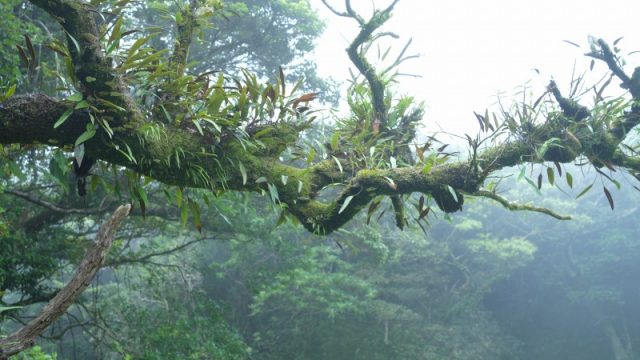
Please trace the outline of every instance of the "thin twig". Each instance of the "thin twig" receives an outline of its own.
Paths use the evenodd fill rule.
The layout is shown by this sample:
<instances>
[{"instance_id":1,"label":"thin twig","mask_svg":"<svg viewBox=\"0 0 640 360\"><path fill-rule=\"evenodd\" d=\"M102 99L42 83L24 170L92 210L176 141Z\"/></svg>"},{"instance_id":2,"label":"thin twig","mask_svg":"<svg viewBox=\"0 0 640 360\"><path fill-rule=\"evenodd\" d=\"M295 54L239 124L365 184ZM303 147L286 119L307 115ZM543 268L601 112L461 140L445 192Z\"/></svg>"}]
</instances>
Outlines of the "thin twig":
<instances>
[{"instance_id":1,"label":"thin twig","mask_svg":"<svg viewBox=\"0 0 640 360\"><path fill-rule=\"evenodd\" d=\"M15 190L4 190L4 193L12 195L55 212L66 214L85 215L89 215L102 213L108 210L109 206L102 204L97 208L84 209L74 208L69 208L61 207L57 205L47 201L37 198L27 193L21 191Z\"/></svg>"},{"instance_id":2,"label":"thin twig","mask_svg":"<svg viewBox=\"0 0 640 360\"><path fill-rule=\"evenodd\" d=\"M486 190L481 189L472 194L481 197L489 198L499 203L506 208L512 211L530 211L542 213L550 216L560 220L570 220L573 218L571 216L561 215L548 208L538 207L531 205L521 204L512 202L501 196L493 192Z\"/></svg>"}]
</instances>

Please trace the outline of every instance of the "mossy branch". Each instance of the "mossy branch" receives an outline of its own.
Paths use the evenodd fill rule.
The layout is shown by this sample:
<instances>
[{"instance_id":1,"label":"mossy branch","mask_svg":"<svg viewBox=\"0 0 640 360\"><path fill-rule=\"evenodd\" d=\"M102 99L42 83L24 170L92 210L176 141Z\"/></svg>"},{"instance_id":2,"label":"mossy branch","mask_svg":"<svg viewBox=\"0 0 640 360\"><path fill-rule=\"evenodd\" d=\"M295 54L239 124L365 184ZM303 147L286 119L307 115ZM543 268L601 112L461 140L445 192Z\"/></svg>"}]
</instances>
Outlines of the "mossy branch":
<instances>
[{"instance_id":1,"label":"mossy branch","mask_svg":"<svg viewBox=\"0 0 640 360\"><path fill-rule=\"evenodd\" d=\"M345 0L345 4L346 12L340 12L331 7L326 1L322 1L331 11L340 16L352 18L359 24L360 30L358 34L347 49L348 56L357 69L366 79L370 87L373 105L376 119L372 123L376 120L379 122L381 130L388 129L388 108L384 101L385 93L385 85L374 67L371 65L363 54L362 47L371 41L374 33L377 30L389 20L393 9L399 0L394 0L389 6L382 10L375 10L371 18L367 21L353 9L349 0Z\"/></svg>"},{"instance_id":2,"label":"mossy branch","mask_svg":"<svg viewBox=\"0 0 640 360\"><path fill-rule=\"evenodd\" d=\"M513 202L493 192L486 190L479 190L472 194L479 197L483 197L491 199L497 202L506 208L512 211L525 211L536 212L551 216L559 220L570 220L573 218L571 216L563 215L557 213L551 209Z\"/></svg>"}]
</instances>

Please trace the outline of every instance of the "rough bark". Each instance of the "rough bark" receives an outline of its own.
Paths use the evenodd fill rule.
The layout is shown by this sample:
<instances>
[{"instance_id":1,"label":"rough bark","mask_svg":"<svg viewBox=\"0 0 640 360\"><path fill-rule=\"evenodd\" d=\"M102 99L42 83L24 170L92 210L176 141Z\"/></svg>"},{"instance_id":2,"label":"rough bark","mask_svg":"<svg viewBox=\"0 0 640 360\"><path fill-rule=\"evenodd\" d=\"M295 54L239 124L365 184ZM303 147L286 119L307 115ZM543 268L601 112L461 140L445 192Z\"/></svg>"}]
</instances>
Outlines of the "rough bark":
<instances>
[{"instance_id":1,"label":"rough bark","mask_svg":"<svg viewBox=\"0 0 640 360\"><path fill-rule=\"evenodd\" d=\"M363 169L341 161L342 172L333 158L303 168L281 162L278 157L286 147L296 143L303 127L283 122L266 124L270 132L253 132L250 139L261 146L247 147L232 136L215 137L186 126L162 123L154 115L146 115L130 97L126 85L106 58L100 44L94 18L95 14L86 3L76 0L32 1L42 7L59 21L69 35L69 46L82 92L101 112L113 129L113 137L100 130L93 139L85 143L86 152L93 158L125 167L169 185L241 191L266 191L276 188L279 200L308 230L328 234L343 225L379 195L396 197L393 202L398 223L402 225L403 211L398 196L415 192L431 195L438 207L447 212L460 211L464 194L478 194L484 180L497 170L526 162L539 163L546 161L569 163L584 156L597 167L620 167L640 172L640 158L623 153L619 145L640 120L640 108L634 105L609 128L590 129L587 119L576 119L569 102L555 89L554 94L564 113L555 114L543 123L519 124L527 130L506 141L482 148L474 148L472 158L433 166L426 172L422 165L387 169ZM0 144L45 144L70 150L90 120L86 109L76 110L62 126L54 129L53 124L73 104L41 95L20 95L0 103ZM385 121L388 109L384 103L384 84L358 50L388 18L395 2L366 21L353 11L350 2L346 1L347 12L337 14L356 19L361 26L361 33L349 49L353 61L369 82L376 113L385 113L378 120ZM609 50L602 44L601 51L591 55L606 62L635 99L640 95L640 71L636 70L632 76L626 76ZM184 65L193 28L182 28L181 43L174 48L173 62L179 67ZM334 200L318 200L318 192L325 186L337 182L343 183L343 189ZM101 105L100 99L107 99L125 111ZM540 149L551 138L556 139L554 145L541 154ZM72 38L80 44L80 51L76 47ZM171 107L172 113L180 109Z\"/></svg>"},{"instance_id":2,"label":"rough bark","mask_svg":"<svg viewBox=\"0 0 640 360\"><path fill-rule=\"evenodd\" d=\"M0 340L0 359L6 359L10 356L18 353L34 345L35 340L40 334L69 308L77 298L90 284L95 275L102 265L115 237L116 232L130 211L131 205L124 205L117 208L109 219L100 227L94 243L87 251L73 278L48 302L38 316L12 335Z\"/></svg>"}]
</instances>

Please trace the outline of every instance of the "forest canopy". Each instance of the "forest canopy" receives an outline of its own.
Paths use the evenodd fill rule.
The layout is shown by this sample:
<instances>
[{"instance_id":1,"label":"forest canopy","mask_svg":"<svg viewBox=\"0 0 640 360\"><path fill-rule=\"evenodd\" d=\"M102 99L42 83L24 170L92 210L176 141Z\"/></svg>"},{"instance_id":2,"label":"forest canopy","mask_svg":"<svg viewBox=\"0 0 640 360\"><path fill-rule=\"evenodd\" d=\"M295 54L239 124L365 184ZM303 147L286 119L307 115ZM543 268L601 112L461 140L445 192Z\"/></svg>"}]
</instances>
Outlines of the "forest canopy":
<instances>
[{"instance_id":1,"label":"forest canopy","mask_svg":"<svg viewBox=\"0 0 640 360\"><path fill-rule=\"evenodd\" d=\"M322 1L334 16L348 18L360 28L346 50L355 72L345 94L338 94L332 80L319 78L308 54L323 26L306 1L236 1L198 0L183 1L35 0L26 2L11 0L0 5L9 15L1 28L7 36L0 47L0 132L3 205L0 233L9 252L3 250L0 294L0 311L48 301L61 293L44 283L64 264L77 264L87 246L85 234L109 234L105 254L116 234L109 224L122 222L122 209L98 231L103 216L128 202L127 212L145 219L135 231L177 231L162 221L173 220L192 227L203 237L229 234L231 225L223 211L213 211L239 193L262 193L276 217L265 215L275 226L290 222L322 237L347 230L358 213L363 224L390 217L397 228L428 227L434 219L462 210L467 198L487 198L508 209L539 212L560 220L571 218L541 204L520 204L502 196L504 173L515 173L537 192L546 184L577 189L578 199L591 191L602 192L612 210L616 206L610 188L620 188L620 172L640 180L640 158L635 128L640 120L640 66L629 71L617 41L589 38L587 57L604 64L610 72L594 85L573 81L568 92L550 78L545 92L499 109L475 113L481 132L462 136L466 145L462 153L434 136L418 137L425 105L410 95L399 95L394 87L403 62L412 59L410 43L399 45L389 64L382 66L373 50L377 41L391 34L385 27L398 1L389 1L365 17L353 3ZM122 253L110 260L101 259L93 268L144 262L164 251ZM349 112L326 125L319 103L346 102ZM535 250L515 241L518 256L528 258ZM40 207L19 213L7 210L25 202ZM238 197L230 202L251 208L255 199ZM235 342L224 326L214 330L216 336ZM582 179L576 169L594 169L594 179ZM253 310L269 305L267 292ZM21 258L20 248L35 249ZM188 241L167 253L191 246Z\"/></svg>"}]
</instances>

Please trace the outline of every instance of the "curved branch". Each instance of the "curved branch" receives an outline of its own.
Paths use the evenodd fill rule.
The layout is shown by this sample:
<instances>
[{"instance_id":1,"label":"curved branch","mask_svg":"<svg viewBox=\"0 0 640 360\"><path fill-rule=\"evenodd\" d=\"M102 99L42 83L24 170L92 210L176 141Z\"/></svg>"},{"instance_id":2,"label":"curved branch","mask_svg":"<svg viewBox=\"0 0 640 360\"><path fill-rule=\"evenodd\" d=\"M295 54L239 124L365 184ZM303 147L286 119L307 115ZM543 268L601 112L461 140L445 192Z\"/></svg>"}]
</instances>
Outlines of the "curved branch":
<instances>
[{"instance_id":1,"label":"curved branch","mask_svg":"<svg viewBox=\"0 0 640 360\"><path fill-rule=\"evenodd\" d=\"M91 248L86 253L74 276L65 287L60 290L55 296L43 309L39 315L22 328L8 337L0 340L0 358L5 359L34 345L35 338L39 336L45 329L61 316L83 291L90 285L91 281L104 262L107 253L114 239L117 230L127 216L131 208L131 205L124 205L117 208L113 214L101 227Z\"/></svg>"},{"instance_id":2,"label":"curved branch","mask_svg":"<svg viewBox=\"0 0 640 360\"><path fill-rule=\"evenodd\" d=\"M380 125L381 130L388 129L388 108L384 101L385 85L376 72L375 68L370 64L362 53L360 49L362 45L369 41L374 32L384 24L390 17L390 9L380 12L375 12L373 16L369 21L365 22L348 6L348 12L360 25L360 31L347 49L348 56L358 70L366 79L370 87L372 96L372 101L376 118L372 122L378 121Z\"/></svg>"},{"instance_id":3,"label":"curved branch","mask_svg":"<svg viewBox=\"0 0 640 360\"><path fill-rule=\"evenodd\" d=\"M630 79L622 69L619 64L619 61L617 57L611 50L608 44L602 39L598 39L596 42L600 49L600 53L592 52L588 53L585 55L590 56L603 61L607 64L609 68L622 82L624 87L628 89L629 87Z\"/></svg>"},{"instance_id":4,"label":"curved branch","mask_svg":"<svg viewBox=\"0 0 640 360\"><path fill-rule=\"evenodd\" d=\"M545 214L553 217L559 220L570 220L573 218L571 216L561 215L557 213L550 209L546 208L512 202L501 196L493 192L486 190L477 190L473 195L477 196L491 199L499 203L504 207L512 211L526 211L537 212Z\"/></svg>"}]
</instances>

